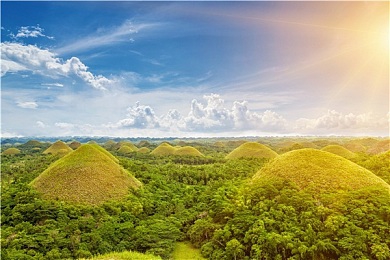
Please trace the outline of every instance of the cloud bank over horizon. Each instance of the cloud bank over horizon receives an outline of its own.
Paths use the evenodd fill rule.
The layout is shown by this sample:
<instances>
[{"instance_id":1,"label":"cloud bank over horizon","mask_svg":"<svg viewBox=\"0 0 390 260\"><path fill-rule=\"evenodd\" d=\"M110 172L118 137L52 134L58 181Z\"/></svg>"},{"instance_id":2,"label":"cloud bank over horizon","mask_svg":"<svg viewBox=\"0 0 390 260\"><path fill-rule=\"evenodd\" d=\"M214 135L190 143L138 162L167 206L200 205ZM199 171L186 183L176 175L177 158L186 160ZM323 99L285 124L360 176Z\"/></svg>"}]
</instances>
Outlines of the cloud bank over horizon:
<instances>
[{"instance_id":1,"label":"cloud bank over horizon","mask_svg":"<svg viewBox=\"0 0 390 260\"><path fill-rule=\"evenodd\" d=\"M227 2L151 3L113 2L110 8L99 2L86 2L81 4L94 8L80 11L80 2L39 2L29 3L30 11L26 11L24 2L4 2L2 6L1 79L2 127L0 136L58 136L73 135L88 136L191 137L301 135L361 135L388 136L390 126L389 115L389 46L383 43L377 28L386 28L389 14L384 8L389 3L319 3L315 6L304 3L276 3L272 5L260 2L231 3ZM345 7L352 11L342 20L337 13ZM34 16L31 12L39 13L41 9L49 10L46 16ZM69 15L59 22L58 17L66 11ZM372 12L365 11L368 4Z\"/></svg>"}]
</instances>

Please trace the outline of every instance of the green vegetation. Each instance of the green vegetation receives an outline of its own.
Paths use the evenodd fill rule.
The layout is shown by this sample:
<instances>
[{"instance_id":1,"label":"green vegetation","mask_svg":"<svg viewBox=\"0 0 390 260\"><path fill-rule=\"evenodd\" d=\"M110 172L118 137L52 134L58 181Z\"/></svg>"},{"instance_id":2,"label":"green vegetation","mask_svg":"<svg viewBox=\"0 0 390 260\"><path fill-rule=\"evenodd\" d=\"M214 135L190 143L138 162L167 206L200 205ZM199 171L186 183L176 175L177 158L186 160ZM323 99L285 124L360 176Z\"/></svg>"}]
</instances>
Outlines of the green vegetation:
<instances>
[{"instance_id":1,"label":"green vegetation","mask_svg":"<svg viewBox=\"0 0 390 260\"><path fill-rule=\"evenodd\" d=\"M278 154L269 148L259 143L252 142L248 142L239 146L226 156L226 159L250 158L274 158L278 156Z\"/></svg>"},{"instance_id":2,"label":"green vegetation","mask_svg":"<svg viewBox=\"0 0 390 260\"><path fill-rule=\"evenodd\" d=\"M174 151L174 155L185 156L205 156L195 148L190 146L185 146L183 147L178 148Z\"/></svg>"},{"instance_id":3,"label":"green vegetation","mask_svg":"<svg viewBox=\"0 0 390 260\"><path fill-rule=\"evenodd\" d=\"M142 147L137 151L140 153L141 153L145 154L150 153L150 149L146 147Z\"/></svg>"},{"instance_id":4,"label":"green vegetation","mask_svg":"<svg viewBox=\"0 0 390 260\"><path fill-rule=\"evenodd\" d=\"M1 155L1 259L178 259L234 259L238 260L261 259L316 259L320 260L345 259L390 259L390 198L389 194L390 168L390 152L373 155L361 152L351 160L323 151L303 148L305 141L321 147L331 144L342 144L361 139L336 137L319 139L311 138L264 137L260 139L253 138L246 140L263 143L276 149L291 140L299 150L290 151L272 159L262 158L243 158L228 160L224 157L236 146L245 141L236 139L187 139L145 140L141 143L151 149L156 148L158 143L167 141L195 148L205 156L155 155L138 151L122 155L114 148L111 153L96 144L82 146L63 157L35 152L31 147L17 146L22 152L16 156ZM16 147L15 143L27 141L18 139L12 142L7 140L8 147ZM98 143L105 144L108 138L97 138ZM115 198L111 195L122 189L122 195ZM46 187L46 193L36 188L38 184ZM63 199L60 195L69 198L71 193L77 199ZM133 185L121 187L128 179ZM84 144L90 139L77 139ZM214 144L220 141L224 146ZM138 143L138 139L129 139Z\"/></svg>"},{"instance_id":5,"label":"green vegetation","mask_svg":"<svg viewBox=\"0 0 390 260\"><path fill-rule=\"evenodd\" d=\"M118 150L117 152L120 154L127 154L135 152L131 147L124 145L122 145Z\"/></svg>"},{"instance_id":6,"label":"green vegetation","mask_svg":"<svg viewBox=\"0 0 390 260\"><path fill-rule=\"evenodd\" d=\"M373 155L382 153L390 150L390 139L386 139L388 140L383 140L378 142L370 148L367 151L368 154L373 154Z\"/></svg>"},{"instance_id":7,"label":"green vegetation","mask_svg":"<svg viewBox=\"0 0 390 260\"><path fill-rule=\"evenodd\" d=\"M20 154L21 151L19 149L15 148L9 148L5 150L5 152L4 150L2 154L5 155L13 155Z\"/></svg>"},{"instance_id":8,"label":"green vegetation","mask_svg":"<svg viewBox=\"0 0 390 260\"><path fill-rule=\"evenodd\" d=\"M143 254L138 252L124 251L125 252L111 253L110 253L94 257L93 257L89 259L98 260L161 260L161 258L150 254Z\"/></svg>"},{"instance_id":9,"label":"green vegetation","mask_svg":"<svg viewBox=\"0 0 390 260\"><path fill-rule=\"evenodd\" d=\"M74 150L72 150L72 149L63 142L59 140L53 144L42 153L45 154L62 155L64 155Z\"/></svg>"},{"instance_id":10,"label":"green vegetation","mask_svg":"<svg viewBox=\"0 0 390 260\"><path fill-rule=\"evenodd\" d=\"M124 142L120 142L116 145L120 147L117 148L119 149L125 146L130 148L131 150L135 152L138 151L138 148L132 143L128 141L122 141Z\"/></svg>"},{"instance_id":11,"label":"green vegetation","mask_svg":"<svg viewBox=\"0 0 390 260\"><path fill-rule=\"evenodd\" d=\"M178 242L175 247L172 257L174 260L187 260L185 259L192 260L205 260L205 258L203 258L199 249L194 247L190 242Z\"/></svg>"},{"instance_id":12,"label":"green vegetation","mask_svg":"<svg viewBox=\"0 0 390 260\"><path fill-rule=\"evenodd\" d=\"M43 194L44 198L78 203L95 204L100 204L106 201L116 199L120 199L126 196L130 188L137 189L141 184L113 160L94 145L83 145L73 152L54 163L30 184Z\"/></svg>"},{"instance_id":13,"label":"green vegetation","mask_svg":"<svg viewBox=\"0 0 390 260\"><path fill-rule=\"evenodd\" d=\"M320 150L328 152L338 155L347 159L351 159L357 156L355 154L347 149L339 145L329 145L325 147Z\"/></svg>"},{"instance_id":14,"label":"green vegetation","mask_svg":"<svg viewBox=\"0 0 390 260\"><path fill-rule=\"evenodd\" d=\"M167 143L162 143L151 152L152 155L160 156L173 155L175 153L176 149L176 148Z\"/></svg>"},{"instance_id":15,"label":"green vegetation","mask_svg":"<svg viewBox=\"0 0 390 260\"><path fill-rule=\"evenodd\" d=\"M307 148L289 152L276 158L264 167L254 176L253 181L256 185L260 184L271 183L274 181L285 180L293 183L299 188L307 191L317 196L324 194L356 190L369 187L382 187L390 192L390 186L381 179L368 170L346 159L328 152Z\"/></svg>"},{"instance_id":16,"label":"green vegetation","mask_svg":"<svg viewBox=\"0 0 390 260\"><path fill-rule=\"evenodd\" d=\"M345 144L344 143L344 147L350 151L354 152L355 153L359 153L364 152L368 149L360 143L355 141L356 140L351 140L353 141L350 141Z\"/></svg>"}]
</instances>

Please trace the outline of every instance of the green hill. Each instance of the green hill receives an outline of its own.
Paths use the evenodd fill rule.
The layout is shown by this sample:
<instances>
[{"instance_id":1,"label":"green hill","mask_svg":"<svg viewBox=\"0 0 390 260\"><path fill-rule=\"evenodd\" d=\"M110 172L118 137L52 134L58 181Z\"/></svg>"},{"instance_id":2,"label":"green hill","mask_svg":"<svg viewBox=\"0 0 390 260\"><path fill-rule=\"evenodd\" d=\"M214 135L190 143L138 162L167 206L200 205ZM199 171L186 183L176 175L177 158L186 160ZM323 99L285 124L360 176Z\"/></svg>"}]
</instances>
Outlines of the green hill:
<instances>
[{"instance_id":1,"label":"green hill","mask_svg":"<svg viewBox=\"0 0 390 260\"><path fill-rule=\"evenodd\" d=\"M142 147L137 151L140 153L141 153L145 154L150 153L150 149L146 147Z\"/></svg>"},{"instance_id":2,"label":"green hill","mask_svg":"<svg viewBox=\"0 0 390 260\"><path fill-rule=\"evenodd\" d=\"M390 139L386 139L388 140L383 140L377 143L367 150L367 153L370 154L379 154L390 150Z\"/></svg>"},{"instance_id":3,"label":"green hill","mask_svg":"<svg viewBox=\"0 0 390 260\"><path fill-rule=\"evenodd\" d=\"M129 154L135 152L131 147L124 145L122 145L118 150L117 152L120 154Z\"/></svg>"},{"instance_id":4,"label":"green hill","mask_svg":"<svg viewBox=\"0 0 390 260\"><path fill-rule=\"evenodd\" d=\"M344 145L345 148L351 151L356 153L360 152L364 152L368 149L365 146L358 142L354 141L350 141L345 144Z\"/></svg>"},{"instance_id":5,"label":"green hill","mask_svg":"<svg viewBox=\"0 0 390 260\"><path fill-rule=\"evenodd\" d=\"M253 142L248 142L241 145L228 154L225 158L228 159L249 158L274 158L278 156L278 154L266 146L259 143Z\"/></svg>"},{"instance_id":6,"label":"green hill","mask_svg":"<svg viewBox=\"0 0 390 260\"><path fill-rule=\"evenodd\" d=\"M126 146L130 147L133 151L138 151L138 149L134 144L129 141L122 141L118 142L115 146L114 144L114 149L119 150L121 147Z\"/></svg>"},{"instance_id":7,"label":"green hill","mask_svg":"<svg viewBox=\"0 0 390 260\"><path fill-rule=\"evenodd\" d=\"M171 146L170 144L166 143L162 143L151 152L152 155L163 156L169 155L173 155L175 153L176 149L176 148Z\"/></svg>"},{"instance_id":8,"label":"green hill","mask_svg":"<svg viewBox=\"0 0 390 260\"><path fill-rule=\"evenodd\" d=\"M112 140L109 140L105 142L103 146L104 148L110 150L114 150L117 143L116 142Z\"/></svg>"},{"instance_id":9,"label":"green hill","mask_svg":"<svg viewBox=\"0 0 390 260\"><path fill-rule=\"evenodd\" d=\"M340 156L324 151L307 148L289 152L276 158L266 165L259 171L254 176L252 180L252 184L264 184L275 181L282 180L287 180L292 182L300 188L316 194L322 194L356 190L367 187L382 187L390 191L390 186L384 181L368 170Z\"/></svg>"},{"instance_id":10,"label":"green hill","mask_svg":"<svg viewBox=\"0 0 390 260\"><path fill-rule=\"evenodd\" d=\"M82 145L81 144L81 143L77 141L74 141L70 143L69 146L71 149L75 150Z\"/></svg>"},{"instance_id":11,"label":"green hill","mask_svg":"<svg viewBox=\"0 0 390 260\"><path fill-rule=\"evenodd\" d=\"M13 155L20 154L21 151L19 149L15 148L9 148L5 150L5 152L4 150L2 154L5 155Z\"/></svg>"},{"instance_id":12,"label":"green hill","mask_svg":"<svg viewBox=\"0 0 390 260\"><path fill-rule=\"evenodd\" d=\"M174 155L185 156L205 156L195 148L190 146L185 146L183 147L178 148L174 151Z\"/></svg>"},{"instance_id":13,"label":"green hill","mask_svg":"<svg viewBox=\"0 0 390 260\"><path fill-rule=\"evenodd\" d=\"M53 163L52 165L32 181L31 185L39 191L46 199L57 199L69 202L87 204L100 204L106 201L114 199L120 199L126 196L130 189L137 189L141 185L139 181L132 176L125 170L110 156L108 152L103 152L104 149L96 145L90 145L86 144L81 146L76 150Z\"/></svg>"},{"instance_id":14,"label":"green hill","mask_svg":"<svg viewBox=\"0 0 390 260\"><path fill-rule=\"evenodd\" d=\"M36 140L31 140L27 141L24 145L23 143L23 146L28 147L41 147L43 144L40 142Z\"/></svg>"},{"instance_id":15,"label":"green hill","mask_svg":"<svg viewBox=\"0 0 390 260\"><path fill-rule=\"evenodd\" d=\"M325 147L321 149L321 150L332 153L338 155L347 159L351 159L357 156L356 155L356 154L343 147L339 145L329 145Z\"/></svg>"},{"instance_id":16,"label":"green hill","mask_svg":"<svg viewBox=\"0 0 390 260\"><path fill-rule=\"evenodd\" d=\"M43 154L51 154L55 155L60 154L66 154L72 151L73 151L70 147L63 142L59 140L60 141L57 141L44 151Z\"/></svg>"}]
</instances>

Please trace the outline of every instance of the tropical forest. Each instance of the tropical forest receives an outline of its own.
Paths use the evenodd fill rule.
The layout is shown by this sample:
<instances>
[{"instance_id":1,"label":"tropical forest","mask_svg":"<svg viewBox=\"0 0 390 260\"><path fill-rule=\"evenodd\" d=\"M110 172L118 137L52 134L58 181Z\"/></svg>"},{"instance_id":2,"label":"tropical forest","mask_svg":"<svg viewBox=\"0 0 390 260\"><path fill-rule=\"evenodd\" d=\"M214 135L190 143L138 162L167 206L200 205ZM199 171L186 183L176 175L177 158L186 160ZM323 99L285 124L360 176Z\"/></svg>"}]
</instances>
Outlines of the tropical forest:
<instances>
[{"instance_id":1,"label":"tropical forest","mask_svg":"<svg viewBox=\"0 0 390 260\"><path fill-rule=\"evenodd\" d=\"M61 138L3 138L1 149L1 259L120 259L171 259L175 260L194 259L236 260L243 259L295 260L312 259L320 260L333 259L390 259L390 140L386 138L358 137L278 137L153 139L149 138L106 138L65 137Z\"/></svg>"}]
</instances>

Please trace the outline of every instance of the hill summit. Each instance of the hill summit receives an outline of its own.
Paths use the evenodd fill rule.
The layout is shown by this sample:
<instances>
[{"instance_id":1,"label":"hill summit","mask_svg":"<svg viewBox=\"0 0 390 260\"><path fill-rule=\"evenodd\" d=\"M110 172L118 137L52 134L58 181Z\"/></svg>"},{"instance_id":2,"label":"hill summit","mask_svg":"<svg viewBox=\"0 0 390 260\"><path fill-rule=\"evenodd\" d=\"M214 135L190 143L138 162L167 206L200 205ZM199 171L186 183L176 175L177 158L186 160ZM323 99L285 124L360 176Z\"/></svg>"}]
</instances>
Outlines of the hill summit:
<instances>
[{"instance_id":1,"label":"hill summit","mask_svg":"<svg viewBox=\"0 0 390 260\"><path fill-rule=\"evenodd\" d=\"M120 199L126 196L130 189L137 189L141 185L139 181L119 165L115 157L111 156L101 150L105 150L95 145L86 144L81 146L76 150L68 154L51 165L35 179L30 184L39 191L46 199L57 199L69 202L96 205L112 199Z\"/></svg>"},{"instance_id":2,"label":"hill summit","mask_svg":"<svg viewBox=\"0 0 390 260\"><path fill-rule=\"evenodd\" d=\"M62 154L66 154L74 150L71 148L63 142L59 140L54 143L42 153L45 154L55 154L53 155Z\"/></svg>"},{"instance_id":3,"label":"hill summit","mask_svg":"<svg viewBox=\"0 0 390 260\"><path fill-rule=\"evenodd\" d=\"M357 156L356 155L356 154L345 148L339 145L328 145L321 149L323 151L329 152L334 154L338 155L347 159L351 159Z\"/></svg>"},{"instance_id":4,"label":"hill summit","mask_svg":"<svg viewBox=\"0 0 390 260\"><path fill-rule=\"evenodd\" d=\"M256 173L252 179L253 183L267 183L279 180L285 180L293 182L300 189L306 190L315 194L323 194L350 191L368 187L382 187L390 191L390 186L384 181L368 170L340 156L328 152L307 148L289 152L278 157L273 160Z\"/></svg>"},{"instance_id":5,"label":"hill summit","mask_svg":"<svg viewBox=\"0 0 390 260\"><path fill-rule=\"evenodd\" d=\"M174 155L185 156L204 156L200 151L193 147L189 146L185 146L183 147L178 148L174 151Z\"/></svg>"},{"instance_id":6,"label":"hill summit","mask_svg":"<svg viewBox=\"0 0 390 260\"><path fill-rule=\"evenodd\" d=\"M277 153L266 146L262 144L254 142L246 142L235 149L226 156L226 159L250 158L274 158L278 156L278 154Z\"/></svg>"}]
</instances>

